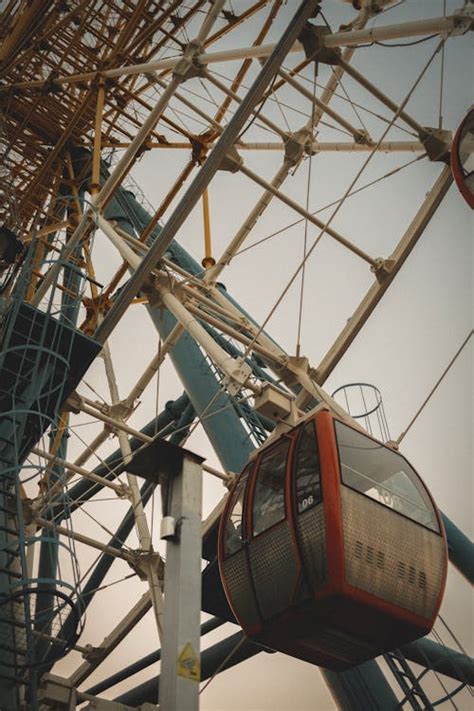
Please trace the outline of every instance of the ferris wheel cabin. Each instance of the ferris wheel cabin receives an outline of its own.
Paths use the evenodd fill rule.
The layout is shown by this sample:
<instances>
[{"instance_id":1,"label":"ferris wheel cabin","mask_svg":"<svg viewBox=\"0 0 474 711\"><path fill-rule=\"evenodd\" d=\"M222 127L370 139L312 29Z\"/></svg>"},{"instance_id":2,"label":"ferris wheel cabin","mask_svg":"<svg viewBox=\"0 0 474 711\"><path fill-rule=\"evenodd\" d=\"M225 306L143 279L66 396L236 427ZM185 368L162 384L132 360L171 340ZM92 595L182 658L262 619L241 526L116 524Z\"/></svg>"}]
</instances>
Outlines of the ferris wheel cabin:
<instances>
[{"instance_id":1,"label":"ferris wheel cabin","mask_svg":"<svg viewBox=\"0 0 474 711\"><path fill-rule=\"evenodd\" d=\"M460 192L470 207L474 210L474 107L468 113L459 127L454 137L451 150L451 167L454 179Z\"/></svg>"},{"instance_id":2,"label":"ferris wheel cabin","mask_svg":"<svg viewBox=\"0 0 474 711\"><path fill-rule=\"evenodd\" d=\"M422 481L403 455L333 417L324 409L266 447L244 468L228 501L219 530L219 567L225 593L235 616L249 638L271 648L324 667L339 670L361 662L426 634L431 629L440 606L447 573L447 546L440 514Z\"/></svg>"}]
</instances>

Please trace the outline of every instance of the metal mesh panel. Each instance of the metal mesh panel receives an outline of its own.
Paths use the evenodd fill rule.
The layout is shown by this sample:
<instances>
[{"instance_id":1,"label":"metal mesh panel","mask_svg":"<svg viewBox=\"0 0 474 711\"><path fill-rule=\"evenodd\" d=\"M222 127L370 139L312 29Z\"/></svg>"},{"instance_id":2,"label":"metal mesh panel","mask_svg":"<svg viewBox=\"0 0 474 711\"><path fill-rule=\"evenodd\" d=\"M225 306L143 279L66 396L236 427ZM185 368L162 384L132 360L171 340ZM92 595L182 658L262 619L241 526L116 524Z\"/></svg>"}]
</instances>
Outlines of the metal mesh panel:
<instances>
[{"instance_id":1,"label":"metal mesh panel","mask_svg":"<svg viewBox=\"0 0 474 711\"><path fill-rule=\"evenodd\" d=\"M297 581L297 571L295 561L295 552L293 547L289 525L286 520L265 533L255 538L249 547L249 557L258 603L263 619L267 620L286 609L292 604L293 595Z\"/></svg>"},{"instance_id":2,"label":"metal mesh panel","mask_svg":"<svg viewBox=\"0 0 474 711\"><path fill-rule=\"evenodd\" d=\"M375 501L343 486L342 491L342 510L343 514L346 579L352 585L428 619L432 616L443 581L445 558L444 542L440 536L379 504Z\"/></svg>"},{"instance_id":3,"label":"metal mesh panel","mask_svg":"<svg viewBox=\"0 0 474 711\"><path fill-rule=\"evenodd\" d=\"M231 600L230 601L237 617L245 626L251 627L260 623L260 619L256 605L245 550L235 554L223 562L224 577Z\"/></svg>"},{"instance_id":4,"label":"metal mesh panel","mask_svg":"<svg viewBox=\"0 0 474 711\"><path fill-rule=\"evenodd\" d=\"M315 507L299 515L297 519L297 528L299 535L306 576L312 588L317 589L323 585L327 576L327 565L324 510L323 504L320 504Z\"/></svg>"}]
</instances>

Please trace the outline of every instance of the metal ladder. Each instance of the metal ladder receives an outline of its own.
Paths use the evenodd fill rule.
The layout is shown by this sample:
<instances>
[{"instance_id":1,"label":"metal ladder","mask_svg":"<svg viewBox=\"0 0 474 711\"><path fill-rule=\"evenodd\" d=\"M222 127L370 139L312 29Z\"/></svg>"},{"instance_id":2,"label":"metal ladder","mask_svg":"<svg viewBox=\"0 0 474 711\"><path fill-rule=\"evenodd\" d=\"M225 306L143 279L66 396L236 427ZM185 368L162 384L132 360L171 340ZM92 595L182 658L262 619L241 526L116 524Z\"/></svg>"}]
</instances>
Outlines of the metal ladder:
<instances>
[{"instance_id":1,"label":"metal ladder","mask_svg":"<svg viewBox=\"0 0 474 711\"><path fill-rule=\"evenodd\" d=\"M429 699L420 684L418 679L400 650L396 649L391 652L384 654L384 659L397 680L405 696L400 703L399 708L402 709L405 701L409 703L411 707L414 711L425 711L434 709Z\"/></svg>"}]
</instances>

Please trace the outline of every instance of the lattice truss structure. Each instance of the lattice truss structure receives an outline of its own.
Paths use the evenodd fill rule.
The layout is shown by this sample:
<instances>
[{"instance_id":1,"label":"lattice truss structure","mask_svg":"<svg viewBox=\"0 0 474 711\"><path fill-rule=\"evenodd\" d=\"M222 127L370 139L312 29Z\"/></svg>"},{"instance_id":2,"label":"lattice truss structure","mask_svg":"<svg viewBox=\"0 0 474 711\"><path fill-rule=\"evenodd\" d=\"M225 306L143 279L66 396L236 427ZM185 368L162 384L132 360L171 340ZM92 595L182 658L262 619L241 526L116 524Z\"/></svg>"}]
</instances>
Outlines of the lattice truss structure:
<instances>
[{"instance_id":1,"label":"lattice truss structure","mask_svg":"<svg viewBox=\"0 0 474 711\"><path fill-rule=\"evenodd\" d=\"M215 558L215 529L222 507L222 480L226 487L275 425L264 408L253 407L277 388L284 396L280 417L298 418L319 402L348 419L349 415L322 389L429 226L452 183L449 156L452 133L468 108L456 94L456 76L469 68L447 60L453 43L465 48L473 25L473 4L400 2L361 0L359 10L336 0L302 3L277 0L51 0L9 0L1 17L0 80L0 188L3 198L0 227L15 244L15 259L0 261L2 297L6 305L20 293L21 303L52 317L102 349L83 380L76 384L71 374L62 379L63 392L24 458L15 450L23 523L22 546L28 550L28 576L20 565L19 580L63 580L76 616L71 622L60 599L55 597L45 637L62 652L52 656L46 645L30 663L26 650L16 652L15 686L19 707L50 669L68 678L79 703L98 693L114 698L106 683L90 685L118 666L112 653L129 632L142 630L146 613L153 607L157 627L151 648L158 646L163 602L163 552L158 534L159 491L125 470L133 452L158 434L176 443L215 448L205 472L214 509L203 524L206 557ZM471 699L466 687L469 671L460 658L424 691L404 657L386 658L402 706L420 708L460 690L460 699ZM103 620L99 621L94 594L117 580L127 580ZM315 283L322 285L325 313L319 317L305 299ZM46 551L67 541L52 563ZM157 700L143 691L133 703ZM433 660L418 656L411 661L430 666ZM308 320L319 338L306 337ZM347 290L338 304L330 294ZM39 595L24 605L32 611Z\"/></svg>"}]
</instances>

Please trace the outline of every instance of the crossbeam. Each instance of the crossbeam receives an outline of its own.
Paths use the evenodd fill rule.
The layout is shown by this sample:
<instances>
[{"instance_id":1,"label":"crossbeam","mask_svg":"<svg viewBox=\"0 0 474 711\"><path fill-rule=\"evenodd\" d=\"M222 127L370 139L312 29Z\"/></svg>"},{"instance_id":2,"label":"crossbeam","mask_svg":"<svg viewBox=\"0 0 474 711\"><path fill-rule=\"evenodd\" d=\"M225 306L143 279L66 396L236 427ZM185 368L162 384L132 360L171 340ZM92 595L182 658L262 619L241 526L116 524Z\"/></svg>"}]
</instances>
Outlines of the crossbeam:
<instances>
[{"instance_id":1,"label":"crossbeam","mask_svg":"<svg viewBox=\"0 0 474 711\"><path fill-rule=\"evenodd\" d=\"M462 34L472 29L473 21L469 15L460 12L453 15L357 30L338 32L324 36L321 40L322 46L327 48L354 47L365 44L405 38L447 34L455 32ZM245 59L263 59L269 57L276 48L277 44L270 43L263 45L259 45L199 54L196 60L205 65ZM100 72L100 76L110 78L170 70L174 69L180 60L178 57L113 68ZM97 72L83 72L76 74L59 76L48 82L57 85L94 81L97 77ZM31 81L6 85L0 88L0 92L37 88L44 86L46 81ZM285 53L296 53L304 51L303 45L298 40L294 40Z\"/></svg>"}]
</instances>

